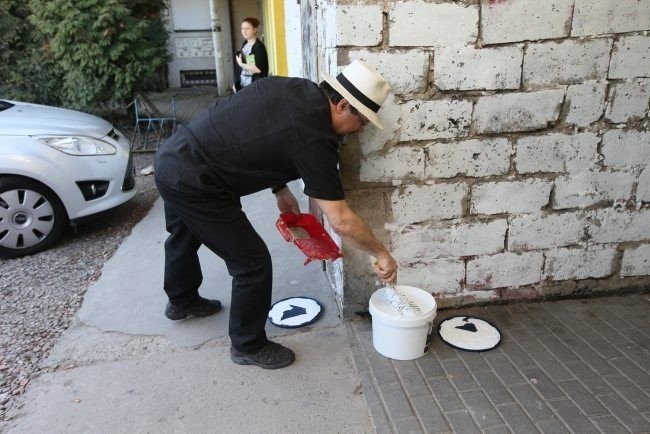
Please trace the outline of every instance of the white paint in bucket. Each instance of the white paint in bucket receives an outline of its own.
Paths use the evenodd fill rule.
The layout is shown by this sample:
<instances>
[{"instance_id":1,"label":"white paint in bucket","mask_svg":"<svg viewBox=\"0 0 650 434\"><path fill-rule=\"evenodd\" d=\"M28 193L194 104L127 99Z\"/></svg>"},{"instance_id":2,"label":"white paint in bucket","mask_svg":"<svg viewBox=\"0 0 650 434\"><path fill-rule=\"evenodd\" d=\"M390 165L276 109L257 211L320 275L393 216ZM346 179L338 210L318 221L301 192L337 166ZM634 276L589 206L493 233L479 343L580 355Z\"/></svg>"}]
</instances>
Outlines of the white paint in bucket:
<instances>
[{"instance_id":1,"label":"white paint in bucket","mask_svg":"<svg viewBox=\"0 0 650 434\"><path fill-rule=\"evenodd\" d=\"M423 314L415 317L403 317L385 300L384 293L388 288L381 288L372 295L369 302L369 311L372 316L372 324L373 344L376 350L381 354L392 359L401 360L410 360L422 357L429 349L429 338L432 332L434 319L437 311L437 307L434 297L424 290L410 286L398 285L394 287L417 305Z\"/></svg>"}]
</instances>

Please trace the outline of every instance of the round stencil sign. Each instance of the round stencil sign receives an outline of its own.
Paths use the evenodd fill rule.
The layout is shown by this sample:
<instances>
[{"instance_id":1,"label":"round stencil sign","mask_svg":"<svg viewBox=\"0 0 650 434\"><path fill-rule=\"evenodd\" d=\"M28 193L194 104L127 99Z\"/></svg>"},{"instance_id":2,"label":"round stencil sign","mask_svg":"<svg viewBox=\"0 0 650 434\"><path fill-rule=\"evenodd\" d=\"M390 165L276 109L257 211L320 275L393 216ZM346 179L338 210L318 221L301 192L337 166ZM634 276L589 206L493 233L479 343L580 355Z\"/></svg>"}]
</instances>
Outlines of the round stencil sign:
<instances>
[{"instance_id":1,"label":"round stencil sign","mask_svg":"<svg viewBox=\"0 0 650 434\"><path fill-rule=\"evenodd\" d=\"M490 350L496 347L501 342L501 334L497 327L488 321L477 317L469 316L454 316L441 321L438 327L438 333L441 339L450 346L461 350L478 352Z\"/></svg>"},{"instance_id":2,"label":"round stencil sign","mask_svg":"<svg viewBox=\"0 0 650 434\"><path fill-rule=\"evenodd\" d=\"M269 319L271 323L279 327L286 328L295 328L304 326L312 323L317 320L322 312L322 307L320 303L312 298L304 297L291 297L274 303L269 313Z\"/></svg>"}]
</instances>

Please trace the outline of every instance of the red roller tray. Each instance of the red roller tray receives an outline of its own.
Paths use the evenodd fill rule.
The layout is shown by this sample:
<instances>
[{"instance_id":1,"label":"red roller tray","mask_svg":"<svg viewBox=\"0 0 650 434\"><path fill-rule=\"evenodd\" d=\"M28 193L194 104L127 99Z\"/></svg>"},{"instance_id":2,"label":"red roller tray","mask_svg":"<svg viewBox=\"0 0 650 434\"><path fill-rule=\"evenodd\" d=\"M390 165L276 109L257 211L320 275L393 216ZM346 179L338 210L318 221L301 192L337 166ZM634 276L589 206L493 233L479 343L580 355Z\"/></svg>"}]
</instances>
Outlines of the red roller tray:
<instances>
[{"instance_id":1,"label":"red roller tray","mask_svg":"<svg viewBox=\"0 0 650 434\"><path fill-rule=\"evenodd\" d=\"M344 256L337 245L314 215L310 214L300 214L282 213L276 223L276 227L288 242L292 242L308 257L304 264L306 265L313 260L335 260Z\"/></svg>"}]
</instances>

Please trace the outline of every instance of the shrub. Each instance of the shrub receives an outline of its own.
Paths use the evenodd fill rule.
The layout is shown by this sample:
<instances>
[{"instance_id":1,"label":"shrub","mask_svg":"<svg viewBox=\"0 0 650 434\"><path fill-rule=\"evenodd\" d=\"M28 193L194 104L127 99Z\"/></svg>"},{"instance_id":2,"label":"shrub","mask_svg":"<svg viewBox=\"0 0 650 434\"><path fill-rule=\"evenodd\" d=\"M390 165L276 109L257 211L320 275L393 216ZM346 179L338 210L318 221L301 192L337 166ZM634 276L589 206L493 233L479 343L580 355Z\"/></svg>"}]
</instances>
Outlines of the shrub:
<instances>
[{"instance_id":1,"label":"shrub","mask_svg":"<svg viewBox=\"0 0 650 434\"><path fill-rule=\"evenodd\" d=\"M164 1L157 0L30 0L25 7L13 0L9 0L11 12L6 18L7 23L0 22L0 32L9 26L18 24L11 33L3 36L0 41L12 49L6 55L16 60L8 65L24 64L8 71L0 70L4 94L17 95L32 94L32 101L49 103L56 102L67 107L92 112L101 112L123 104L130 99L135 92L154 89L161 87L160 78L168 62L167 35L162 18Z\"/></svg>"}]
</instances>

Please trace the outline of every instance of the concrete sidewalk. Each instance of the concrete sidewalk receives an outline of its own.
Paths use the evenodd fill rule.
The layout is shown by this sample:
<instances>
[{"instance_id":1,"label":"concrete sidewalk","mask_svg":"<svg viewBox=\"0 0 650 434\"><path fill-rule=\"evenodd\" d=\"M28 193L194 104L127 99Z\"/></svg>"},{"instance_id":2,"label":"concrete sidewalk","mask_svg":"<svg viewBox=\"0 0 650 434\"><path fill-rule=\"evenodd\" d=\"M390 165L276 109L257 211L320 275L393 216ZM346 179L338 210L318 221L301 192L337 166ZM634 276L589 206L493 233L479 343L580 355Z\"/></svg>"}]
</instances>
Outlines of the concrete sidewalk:
<instances>
[{"instance_id":1,"label":"concrete sidewalk","mask_svg":"<svg viewBox=\"0 0 650 434\"><path fill-rule=\"evenodd\" d=\"M253 224L268 243L274 262L274 300L303 295L318 299L324 307L323 315L311 326L295 329L282 329L269 324L266 329L272 338L294 349L298 358L290 368L268 371L256 367L235 365L230 359L227 334L230 280L222 261L207 250L200 250L205 282L200 289L201 295L222 299L224 311L209 318L194 318L176 322L168 320L163 314L166 298L162 290L164 226L162 203L160 199L104 267L100 279L90 287L74 323L55 345L45 364L58 367L56 371L42 376L32 382L9 429L13 433L130 433L153 432L162 433L315 432L367 433L373 430L353 363L345 328L318 261L303 266L305 257L296 247L286 242L274 226L278 214L274 198L268 191L244 198L243 205Z\"/></svg>"}]
</instances>

